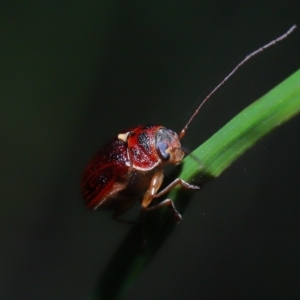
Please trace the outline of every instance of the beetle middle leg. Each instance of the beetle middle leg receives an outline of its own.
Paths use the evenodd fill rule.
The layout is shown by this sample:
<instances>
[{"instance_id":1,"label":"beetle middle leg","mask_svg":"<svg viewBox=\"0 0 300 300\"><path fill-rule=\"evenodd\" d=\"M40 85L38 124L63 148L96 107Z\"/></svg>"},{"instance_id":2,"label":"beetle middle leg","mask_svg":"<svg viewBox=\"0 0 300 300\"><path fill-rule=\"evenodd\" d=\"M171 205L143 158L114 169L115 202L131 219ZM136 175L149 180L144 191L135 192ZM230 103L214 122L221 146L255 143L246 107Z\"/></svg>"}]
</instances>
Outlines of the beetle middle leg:
<instances>
[{"instance_id":1,"label":"beetle middle leg","mask_svg":"<svg viewBox=\"0 0 300 300\"><path fill-rule=\"evenodd\" d=\"M151 181L150 185L143 198L142 203L142 211L148 211L158 209L164 206L168 206L172 211L174 213L174 217L177 223L179 223L181 219L181 214L177 211L173 202L171 199L167 199L153 206L149 207L150 204L154 198L158 198L162 196L172 190L175 186L180 185L184 188L187 189L199 190L201 188L198 186L192 185L186 182L179 178L176 179L165 188L159 192L158 191L162 184L164 177L162 171L157 171L154 175Z\"/></svg>"}]
</instances>

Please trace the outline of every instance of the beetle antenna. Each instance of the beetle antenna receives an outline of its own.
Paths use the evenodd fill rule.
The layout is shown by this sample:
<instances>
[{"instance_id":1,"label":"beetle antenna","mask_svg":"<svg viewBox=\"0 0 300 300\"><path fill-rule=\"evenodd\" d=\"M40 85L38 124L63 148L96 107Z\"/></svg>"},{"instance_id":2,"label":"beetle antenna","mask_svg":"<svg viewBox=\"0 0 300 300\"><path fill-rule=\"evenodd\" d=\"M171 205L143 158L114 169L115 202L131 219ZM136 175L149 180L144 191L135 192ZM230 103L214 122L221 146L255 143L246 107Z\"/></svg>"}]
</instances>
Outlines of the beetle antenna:
<instances>
[{"instance_id":1,"label":"beetle antenna","mask_svg":"<svg viewBox=\"0 0 300 300\"><path fill-rule=\"evenodd\" d=\"M200 104L187 123L184 127L179 134L179 139L181 139L184 137L189 125L202 107L210 98L227 80L244 64L253 57L264 50L272 46L286 38L296 29L296 25L293 25L287 32L263 46L248 55L230 72L206 97Z\"/></svg>"}]
</instances>

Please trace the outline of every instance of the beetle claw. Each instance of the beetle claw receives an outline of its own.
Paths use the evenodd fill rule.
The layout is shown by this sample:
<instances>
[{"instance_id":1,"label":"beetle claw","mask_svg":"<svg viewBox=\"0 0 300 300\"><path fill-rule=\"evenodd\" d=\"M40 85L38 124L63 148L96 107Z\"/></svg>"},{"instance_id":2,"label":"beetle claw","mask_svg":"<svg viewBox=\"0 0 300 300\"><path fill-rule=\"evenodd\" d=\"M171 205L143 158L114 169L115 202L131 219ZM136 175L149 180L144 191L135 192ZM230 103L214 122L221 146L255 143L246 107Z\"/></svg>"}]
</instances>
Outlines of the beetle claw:
<instances>
[{"instance_id":1,"label":"beetle claw","mask_svg":"<svg viewBox=\"0 0 300 300\"><path fill-rule=\"evenodd\" d=\"M181 222L182 218L181 214L176 210L175 212L174 210L174 217L176 224L179 224Z\"/></svg>"},{"instance_id":2,"label":"beetle claw","mask_svg":"<svg viewBox=\"0 0 300 300\"><path fill-rule=\"evenodd\" d=\"M201 186L192 185L191 184L189 188L192 189L197 190L201 190L202 189Z\"/></svg>"}]
</instances>

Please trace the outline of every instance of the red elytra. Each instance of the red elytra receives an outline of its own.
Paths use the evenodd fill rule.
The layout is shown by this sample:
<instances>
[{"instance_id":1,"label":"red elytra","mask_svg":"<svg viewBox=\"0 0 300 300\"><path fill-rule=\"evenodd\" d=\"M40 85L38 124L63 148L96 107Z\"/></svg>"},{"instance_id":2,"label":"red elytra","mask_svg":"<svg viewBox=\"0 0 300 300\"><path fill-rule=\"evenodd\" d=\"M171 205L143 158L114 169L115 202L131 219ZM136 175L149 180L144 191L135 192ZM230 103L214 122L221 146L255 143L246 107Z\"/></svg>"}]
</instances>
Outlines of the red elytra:
<instances>
[{"instance_id":1,"label":"red elytra","mask_svg":"<svg viewBox=\"0 0 300 300\"><path fill-rule=\"evenodd\" d=\"M138 201L140 201L142 212L156 209L167 205L172 211L177 222L181 221L181 216L175 207L171 199L167 199L155 205L150 206L153 200L162 196L172 190L177 184L187 189L198 190L201 188L188 183L179 178L176 179L163 190L159 191L164 178L163 172L164 168L167 164L171 164L176 165L182 162L184 156L184 152L181 147L180 141L184 136L189 125L204 104L211 96L222 85L236 72L238 68L255 55L287 37L297 26L293 26L286 33L250 54L235 67L231 73L203 100L179 135L171 130L159 125L142 125L122 131L102 148L98 152L86 167L84 171L81 187L84 200L88 208L95 210L113 210L113 218L123 222L130 222L119 218L122 214Z\"/></svg>"}]
</instances>

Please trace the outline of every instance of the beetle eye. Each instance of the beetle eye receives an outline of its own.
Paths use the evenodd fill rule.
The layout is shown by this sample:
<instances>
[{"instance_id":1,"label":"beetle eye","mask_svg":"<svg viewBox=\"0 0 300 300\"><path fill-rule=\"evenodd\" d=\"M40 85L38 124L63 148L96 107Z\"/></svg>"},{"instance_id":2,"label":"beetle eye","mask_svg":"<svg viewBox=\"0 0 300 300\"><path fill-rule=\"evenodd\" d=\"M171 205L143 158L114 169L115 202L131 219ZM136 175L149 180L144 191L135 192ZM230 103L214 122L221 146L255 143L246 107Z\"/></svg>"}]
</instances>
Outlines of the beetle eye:
<instances>
[{"instance_id":1,"label":"beetle eye","mask_svg":"<svg viewBox=\"0 0 300 300\"><path fill-rule=\"evenodd\" d=\"M166 161L167 160L170 158L170 154L166 152L166 150L168 147L167 143L165 142L159 142L157 146L158 146L157 149L159 154L162 159Z\"/></svg>"}]
</instances>

